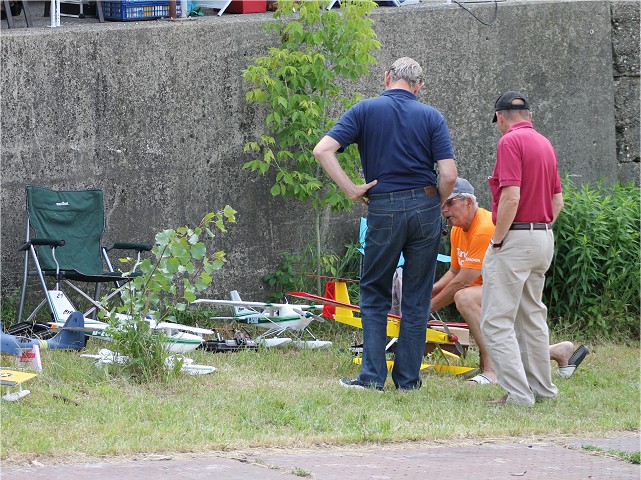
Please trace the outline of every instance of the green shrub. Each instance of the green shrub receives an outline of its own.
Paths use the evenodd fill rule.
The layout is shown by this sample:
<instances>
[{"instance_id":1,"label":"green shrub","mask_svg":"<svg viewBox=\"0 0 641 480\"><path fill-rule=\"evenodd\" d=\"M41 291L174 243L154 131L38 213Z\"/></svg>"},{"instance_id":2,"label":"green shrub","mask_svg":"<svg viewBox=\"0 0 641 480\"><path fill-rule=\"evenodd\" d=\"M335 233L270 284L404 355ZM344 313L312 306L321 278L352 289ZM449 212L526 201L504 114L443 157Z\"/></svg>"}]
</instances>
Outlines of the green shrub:
<instances>
[{"instance_id":1,"label":"green shrub","mask_svg":"<svg viewBox=\"0 0 641 480\"><path fill-rule=\"evenodd\" d=\"M563 189L565 206L555 225L555 255L546 279L545 296L551 322L561 328L579 331L585 337L639 338L640 262L640 191L632 184L617 184L607 189L603 184L576 186L566 178Z\"/></svg>"}]
</instances>

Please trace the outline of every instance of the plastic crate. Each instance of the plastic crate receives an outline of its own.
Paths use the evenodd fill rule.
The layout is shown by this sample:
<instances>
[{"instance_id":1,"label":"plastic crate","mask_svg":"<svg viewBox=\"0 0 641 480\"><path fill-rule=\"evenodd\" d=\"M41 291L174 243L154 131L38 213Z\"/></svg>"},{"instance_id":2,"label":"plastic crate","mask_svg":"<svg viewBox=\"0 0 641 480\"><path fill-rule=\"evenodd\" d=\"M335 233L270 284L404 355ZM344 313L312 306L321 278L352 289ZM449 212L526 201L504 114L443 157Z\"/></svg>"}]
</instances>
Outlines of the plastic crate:
<instances>
[{"instance_id":1,"label":"plastic crate","mask_svg":"<svg viewBox=\"0 0 641 480\"><path fill-rule=\"evenodd\" d=\"M228 7L226 8L225 13L257 13L266 12L267 0L232 0Z\"/></svg>"},{"instance_id":2,"label":"plastic crate","mask_svg":"<svg viewBox=\"0 0 641 480\"><path fill-rule=\"evenodd\" d=\"M103 13L105 20L123 21L148 20L169 17L169 4L168 0L122 0L120 1L102 1ZM177 0L176 5L177 16L181 16L180 0Z\"/></svg>"}]
</instances>

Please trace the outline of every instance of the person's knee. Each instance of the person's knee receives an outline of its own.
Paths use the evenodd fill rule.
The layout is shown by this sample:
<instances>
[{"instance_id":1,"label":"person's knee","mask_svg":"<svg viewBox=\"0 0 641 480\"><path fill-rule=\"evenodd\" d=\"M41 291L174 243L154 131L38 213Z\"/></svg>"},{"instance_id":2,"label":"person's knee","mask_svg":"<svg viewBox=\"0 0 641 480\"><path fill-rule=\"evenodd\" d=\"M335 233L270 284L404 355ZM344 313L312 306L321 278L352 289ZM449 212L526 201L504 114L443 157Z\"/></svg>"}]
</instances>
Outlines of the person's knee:
<instances>
[{"instance_id":1,"label":"person's knee","mask_svg":"<svg viewBox=\"0 0 641 480\"><path fill-rule=\"evenodd\" d=\"M469 288L464 288L454 293L454 300L457 310L461 312L468 310L470 306L473 301L473 295L470 295Z\"/></svg>"}]
</instances>

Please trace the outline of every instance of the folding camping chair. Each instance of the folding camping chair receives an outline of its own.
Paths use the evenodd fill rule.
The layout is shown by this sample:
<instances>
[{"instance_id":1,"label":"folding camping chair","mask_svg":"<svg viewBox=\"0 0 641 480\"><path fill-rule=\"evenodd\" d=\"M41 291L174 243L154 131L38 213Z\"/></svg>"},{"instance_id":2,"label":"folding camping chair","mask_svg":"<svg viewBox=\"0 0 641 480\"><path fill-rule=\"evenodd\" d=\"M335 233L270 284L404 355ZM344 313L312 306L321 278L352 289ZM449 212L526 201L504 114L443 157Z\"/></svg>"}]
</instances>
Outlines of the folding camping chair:
<instances>
[{"instance_id":1,"label":"folding camping chair","mask_svg":"<svg viewBox=\"0 0 641 480\"><path fill-rule=\"evenodd\" d=\"M57 191L35 186L26 186L27 225L25 242L20 250L25 252L22 288L18 313L18 322L22 322L26 296L28 276L37 275L45 297L30 315L25 323L32 322L36 314L47 303L55 322L65 322L68 314L64 308L60 309L60 302L65 301L70 304L59 285L64 283L87 300L92 306L84 315L89 315L101 306L99 300L99 288L101 283L112 283L119 288L136 274L126 276L114 271L108 256L110 250L127 249L137 251L137 262L140 262L141 252L151 250L151 245L139 243L115 243L107 247L101 245L104 226L103 192L99 189L76 191ZM93 295L86 294L76 282L94 284L95 288ZM53 277L56 285L53 289L47 286L46 277ZM119 291L115 288L107 298L114 296Z\"/></svg>"}]
</instances>

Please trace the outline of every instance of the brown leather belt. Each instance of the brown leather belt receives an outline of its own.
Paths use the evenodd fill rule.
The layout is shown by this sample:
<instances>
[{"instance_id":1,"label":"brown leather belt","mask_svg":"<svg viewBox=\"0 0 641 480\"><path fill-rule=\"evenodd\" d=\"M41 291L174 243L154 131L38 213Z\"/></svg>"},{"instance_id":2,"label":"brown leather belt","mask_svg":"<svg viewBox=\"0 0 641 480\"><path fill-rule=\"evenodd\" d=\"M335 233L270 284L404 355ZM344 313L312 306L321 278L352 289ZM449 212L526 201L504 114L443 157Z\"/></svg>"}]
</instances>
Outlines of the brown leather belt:
<instances>
[{"instance_id":1,"label":"brown leather belt","mask_svg":"<svg viewBox=\"0 0 641 480\"><path fill-rule=\"evenodd\" d=\"M509 230L549 230L552 228L552 224L542 223L536 223L530 222L532 223L522 222L515 222L510 226Z\"/></svg>"},{"instance_id":2,"label":"brown leather belt","mask_svg":"<svg viewBox=\"0 0 641 480\"><path fill-rule=\"evenodd\" d=\"M427 186L426 185L423 189L426 195L429 196L433 196L438 194L438 191L436 187L437 186L431 185Z\"/></svg>"}]
</instances>

